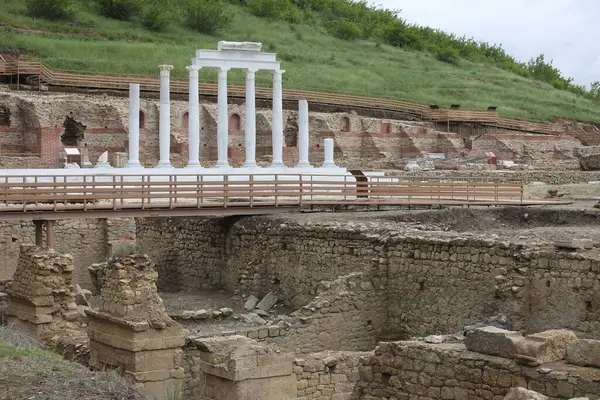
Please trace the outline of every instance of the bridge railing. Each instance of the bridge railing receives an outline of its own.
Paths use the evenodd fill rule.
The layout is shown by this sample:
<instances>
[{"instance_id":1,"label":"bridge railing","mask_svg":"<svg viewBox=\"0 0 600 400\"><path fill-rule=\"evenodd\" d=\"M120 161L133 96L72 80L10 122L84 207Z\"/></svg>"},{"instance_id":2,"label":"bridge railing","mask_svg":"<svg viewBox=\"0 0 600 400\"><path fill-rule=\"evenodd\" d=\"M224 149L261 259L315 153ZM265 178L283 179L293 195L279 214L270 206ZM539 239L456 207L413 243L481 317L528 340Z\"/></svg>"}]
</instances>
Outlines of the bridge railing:
<instances>
[{"instance_id":1,"label":"bridge railing","mask_svg":"<svg viewBox=\"0 0 600 400\"><path fill-rule=\"evenodd\" d=\"M0 212L77 211L136 209L147 209L254 207L277 207L313 205L339 205L362 204L366 205L439 204L457 205L464 204L495 204L518 203L523 201L523 186L519 184L476 182L423 182L407 180L401 177L375 177L366 182L358 182L351 176L306 174L224 175L165 174L147 175L121 175L0 176Z\"/></svg>"}]
</instances>

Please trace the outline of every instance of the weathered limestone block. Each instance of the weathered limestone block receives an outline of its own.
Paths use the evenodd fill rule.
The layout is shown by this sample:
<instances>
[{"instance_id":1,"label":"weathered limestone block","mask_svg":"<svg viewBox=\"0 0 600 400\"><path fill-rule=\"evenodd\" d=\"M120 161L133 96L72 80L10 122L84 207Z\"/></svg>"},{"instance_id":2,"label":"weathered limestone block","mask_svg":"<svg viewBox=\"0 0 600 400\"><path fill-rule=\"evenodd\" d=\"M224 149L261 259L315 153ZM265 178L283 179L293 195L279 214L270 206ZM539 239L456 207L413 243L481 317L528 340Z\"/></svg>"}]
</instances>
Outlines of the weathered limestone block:
<instances>
[{"instance_id":1,"label":"weathered limestone block","mask_svg":"<svg viewBox=\"0 0 600 400\"><path fill-rule=\"evenodd\" d=\"M244 400L249 399L280 400L297 399L297 383L293 368L294 356L290 353L281 352L276 346L269 345L241 336L233 336L204 338L196 338L191 340L192 344L199 350L199 357L194 360L194 367L201 371L199 378L203 383L203 396L217 400Z\"/></svg>"},{"instance_id":2,"label":"weathered limestone block","mask_svg":"<svg viewBox=\"0 0 600 400\"><path fill-rule=\"evenodd\" d=\"M591 366L600 367L600 340L582 339L578 339L569 343L566 354L566 360L572 364L584 366Z\"/></svg>"},{"instance_id":3,"label":"weathered limestone block","mask_svg":"<svg viewBox=\"0 0 600 400\"><path fill-rule=\"evenodd\" d=\"M489 326L485 326L474 330L467 335L465 341L465 345L468 350L484 354L494 355L507 358L513 358L516 353L516 342L524 339L520 332L511 331Z\"/></svg>"},{"instance_id":4,"label":"weathered limestone block","mask_svg":"<svg viewBox=\"0 0 600 400\"><path fill-rule=\"evenodd\" d=\"M538 393L532 390L528 390L524 388L520 387L512 387L504 398L504 400L548 400L548 397Z\"/></svg>"},{"instance_id":5,"label":"weathered limestone block","mask_svg":"<svg viewBox=\"0 0 600 400\"><path fill-rule=\"evenodd\" d=\"M536 364L540 364L557 361L564 359L567 348L571 342L577 340L576 336L573 332L566 330L551 330L526 336L524 340L516 341L516 359Z\"/></svg>"}]
</instances>

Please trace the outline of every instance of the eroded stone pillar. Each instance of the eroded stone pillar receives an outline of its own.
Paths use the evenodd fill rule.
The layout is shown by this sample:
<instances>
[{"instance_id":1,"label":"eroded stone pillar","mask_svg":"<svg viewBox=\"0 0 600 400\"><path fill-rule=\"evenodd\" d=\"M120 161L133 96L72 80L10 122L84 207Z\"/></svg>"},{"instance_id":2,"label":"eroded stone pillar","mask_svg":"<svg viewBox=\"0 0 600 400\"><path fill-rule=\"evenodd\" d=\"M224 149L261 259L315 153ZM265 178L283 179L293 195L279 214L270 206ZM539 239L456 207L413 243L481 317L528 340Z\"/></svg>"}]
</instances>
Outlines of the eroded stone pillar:
<instances>
[{"instance_id":1,"label":"eroded stone pillar","mask_svg":"<svg viewBox=\"0 0 600 400\"><path fill-rule=\"evenodd\" d=\"M128 161L126 165L127 168L138 168L142 166L139 160L139 137L140 133L139 128L139 117L140 95L140 85L136 83L129 83L129 131L128 135L129 145Z\"/></svg>"},{"instance_id":2,"label":"eroded stone pillar","mask_svg":"<svg viewBox=\"0 0 600 400\"><path fill-rule=\"evenodd\" d=\"M299 161L297 167L302 168L306 168L311 166L309 160L309 115L308 104L307 100L299 100L299 108L298 125L299 129L298 134L298 147Z\"/></svg>"},{"instance_id":3,"label":"eroded stone pillar","mask_svg":"<svg viewBox=\"0 0 600 400\"><path fill-rule=\"evenodd\" d=\"M197 168L201 166L199 157L200 147L200 119L199 96L199 71L200 67L194 66L189 66L185 68L189 71L189 97L188 130L189 158L187 166L189 168Z\"/></svg>"},{"instance_id":4,"label":"eroded stone pillar","mask_svg":"<svg viewBox=\"0 0 600 400\"><path fill-rule=\"evenodd\" d=\"M283 158L283 123L282 74L286 71L282 70L275 70L273 73L273 99L272 122L272 162L271 167L284 167Z\"/></svg>"},{"instance_id":5,"label":"eroded stone pillar","mask_svg":"<svg viewBox=\"0 0 600 400\"><path fill-rule=\"evenodd\" d=\"M51 249L30 245L21 245L19 258L11 286L7 291L8 297L8 307L7 312L9 324L27 331L33 332L43 339L48 339L58 333L66 335L81 328L81 323L84 319L83 310L79 310L75 300L75 295L71 288L74 266L72 256L58 253Z\"/></svg>"},{"instance_id":6,"label":"eroded stone pillar","mask_svg":"<svg viewBox=\"0 0 600 400\"><path fill-rule=\"evenodd\" d=\"M257 167L255 156L256 152L256 120L255 97L255 74L256 70L252 69L246 69L246 109L245 132L245 149L246 159L243 167Z\"/></svg>"},{"instance_id":7,"label":"eroded stone pillar","mask_svg":"<svg viewBox=\"0 0 600 400\"><path fill-rule=\"evenodd\" d=\"M227 90L227 72L230 68L220 68L218 74L218 109L217 132L218 159L216 167L229 167L228 156L228 113Z\"/></svg>"},{"instance_id":8,"label":"eroded stone pillar","mask_svg":"<svg viewBox=\"0 0 600 400\"><path fill-rule=\"evenodd\" d=\"M334 161L334 139L330 138L326 138L328 139L324 139L324 161L322 165L322 167L327 168L337 167Z\"/></svg>"},{"instance_id":9,"label":"eroded stone pillar","mask_svg":"<svg viewBox=\"0 0 600 400\"><path fill-rule=\"evenodd\" d=\"M160 65L160 109L159 136L160 158L157 167L160 168L168 168L172 167L170 160L170 72L174 67L171 65Z\"/></svg>"},{"instance_id":10,"label":"eroded stone pillar","mask_svg":"<svg viewBox=\"0 0 600 400\"><path fill-rule=\"evenodd\" d=\"M145 255L134 254L129 256L113 258L107 264L103 272L100 309L85 310L89 320L88 331L90 350L90 365L96 367L104 365L123 369L126 375L132 378L138 387L148 399L166 399L168 390L182 383L184 371L181 365L183 356L181 348L185 342L182 327L166 314L163 303L157 293L156 282L158 275L151 260Z\"/></svg>"}]
</instances>

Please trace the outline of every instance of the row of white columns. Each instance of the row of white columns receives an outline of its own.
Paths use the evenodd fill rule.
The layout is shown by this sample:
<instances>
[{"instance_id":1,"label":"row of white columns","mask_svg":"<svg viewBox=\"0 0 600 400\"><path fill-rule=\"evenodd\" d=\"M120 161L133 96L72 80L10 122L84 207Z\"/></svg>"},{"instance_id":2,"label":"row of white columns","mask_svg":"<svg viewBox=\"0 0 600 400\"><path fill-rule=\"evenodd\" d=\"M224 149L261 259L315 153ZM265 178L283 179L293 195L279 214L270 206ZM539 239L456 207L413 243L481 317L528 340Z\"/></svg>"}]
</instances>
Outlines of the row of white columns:
<instances>
[{"instance_id":1,"label":"row of white columns","mask_svg":"<svg viewBox=\"0 0 600 400\"><path fill-rule=\"evenodd\" d=\"M189 111L188 128L189 158L187 168L201 168L200 159L200 127L199 84L199 66L188 66L189 76ZM174 67L170 65L160 65L160 113L159 138L160 158L157 168L172 168L170 160L170 72ZM246 78L245 164L242 166L252 168L257 166L255 157L256 147L255 70L246 69ZM218 100L217 145L218 158L216 167L229 167L228 156L227 68L220 68L218 76ZM282 74L284 70L273 71L274 76L273 87L272 138L273 157L271 167L284 167L283 158L283 139ZM139 121L140 85L131 82L129 96L129 159L126 167L142 167L139 158ZM308 101L299 100L299 131L298 135L299 159L297 167L304 168L311 167L308 159L309 147L309 124ZM336 167L333 158L333 139L325 139L325 161L322 167Z\"/></svg>"}]
</instances>

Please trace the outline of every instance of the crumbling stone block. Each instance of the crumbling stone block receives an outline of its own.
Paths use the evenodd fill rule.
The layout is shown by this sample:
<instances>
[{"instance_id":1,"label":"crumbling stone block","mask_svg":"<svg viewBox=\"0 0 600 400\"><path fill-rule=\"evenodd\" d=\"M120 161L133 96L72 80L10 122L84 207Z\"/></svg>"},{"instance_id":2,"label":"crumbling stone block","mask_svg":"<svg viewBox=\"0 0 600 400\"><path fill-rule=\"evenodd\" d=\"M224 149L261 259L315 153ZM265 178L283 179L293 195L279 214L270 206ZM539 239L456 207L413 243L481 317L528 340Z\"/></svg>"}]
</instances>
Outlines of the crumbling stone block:
<instances>
[{"instance_id":1,"label":"crumbling stone block","mask_svg":"<svg viewBox=\"0 0 600 400\"><path fill-rule=\"evenodd\" d=\"M511 331L489 326L485 326L474 330L467 335L465 341L465 345L468 350L480 353L498 356L508 358L513 358L516 353L516 342L524 339L520 332Z\"/></svg>"},{"instance_id":2,"label":"crumbling stone block","mask_svg":"<svg viewBox=\"0 0 600 400\"><path fill-rule=\"evenodd\" d=\"M273 306L277 303L278 299L277 295L273 292L269 292L268 294L264 296L262 300L256 305L256 308L266 311L270 310Z\"/></svg>"},{"instance_id":3,"label":"crumbling stone block","mask_svg":"<svg viewBox=\"0 0 600 400\"><path fill-rule=\"evenodd\" d=\"M584 366L591 366L600 367L600 340L581 339L570 342L566 352L566 360L572 364Z\"/></svg>"},{"instance_id":4,"label":"crumbling stone block","mask_svg":"<svg viewBox=\"0 0 600 400\"><path fill-rule=\"evenodd\" d=\"M520 387L512 387L504 398L504 400L548 400L548 397L534 391L530 390Z\"/></svg>"},{"instance_id":5,"label":"crumbling stone block","mask_svg":"<svg viewBox=\"0 0 600 400\"><path fill-rule=\"evenodd\" d=\"M516 359L536 364L540 364L552 362L564 359L567 348L571 342L577 340L576 336L573 332L566 330L550 330L526 336L523 340L516 341Z\"/></svg>"},{"instance_id":6,"label":"crumbling stone block","mask_svg":"<svg viewBox=\"0 0 600 400\"><path fill-rule=\"evenodd\" d=\"M203 386L203 396L210 398L218 398L236 400L251 399L280 400L297 398L297 381L293 369L294 356L290 353L283 352L273 345L268 345L243 336L234 335L223 337L197 338L191 339L191 344L196 347L199 352L199 356L193 360L193 365L192 369L197 368L205 374Z\"/></svg>"}]
</instances>

